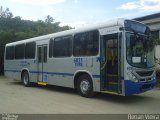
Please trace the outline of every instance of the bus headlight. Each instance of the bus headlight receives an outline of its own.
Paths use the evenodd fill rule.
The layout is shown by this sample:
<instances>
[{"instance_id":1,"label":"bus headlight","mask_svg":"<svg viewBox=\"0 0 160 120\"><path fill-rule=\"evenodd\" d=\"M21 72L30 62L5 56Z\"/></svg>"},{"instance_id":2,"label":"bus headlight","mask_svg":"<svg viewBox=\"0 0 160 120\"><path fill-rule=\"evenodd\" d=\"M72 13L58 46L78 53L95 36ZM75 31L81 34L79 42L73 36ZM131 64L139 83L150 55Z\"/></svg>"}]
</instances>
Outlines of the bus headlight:
<instances>
[{"instance_id":1,"label":"bus headlight","mask_svg":"<svg viewBox=\"0 0 160 120\"><path fill-rule=\"evenodd\" d=\"M129 78L130 79L135 82L138 82L138 80L135 75L134 75L130 72L127 73L127 74Z\"/></svg>"}]
</instances>

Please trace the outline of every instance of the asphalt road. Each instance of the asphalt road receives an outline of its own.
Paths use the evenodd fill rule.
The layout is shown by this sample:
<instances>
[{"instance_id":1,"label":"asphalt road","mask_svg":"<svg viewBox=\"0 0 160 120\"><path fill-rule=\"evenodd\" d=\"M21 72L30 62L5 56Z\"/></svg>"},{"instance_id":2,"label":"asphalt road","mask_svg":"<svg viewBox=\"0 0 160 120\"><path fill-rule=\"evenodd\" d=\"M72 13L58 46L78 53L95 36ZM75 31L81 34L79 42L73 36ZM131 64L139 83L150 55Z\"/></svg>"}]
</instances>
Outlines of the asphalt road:
<instances>
[{"instance_id":1,"label":"asphalt road","mask_svg":"<svg viewBox=\"0 0 160 120\"><path fill-rule=\"evenodd\" d=\"M20 82L10 79L4 77L0 77L0 113L7 113L24 114L22 113L29 114L42 114L40 113L47 114L84 114L82 113L89 114L99 114L110 113L114 114L121 113L160 113L160 90L155 89L142 94L126 97L104 94L100 94L94 98L85 98L80 96L72 89L65 88L52 86L42 86L24 87Z\"/></svg>"}]
</instances>

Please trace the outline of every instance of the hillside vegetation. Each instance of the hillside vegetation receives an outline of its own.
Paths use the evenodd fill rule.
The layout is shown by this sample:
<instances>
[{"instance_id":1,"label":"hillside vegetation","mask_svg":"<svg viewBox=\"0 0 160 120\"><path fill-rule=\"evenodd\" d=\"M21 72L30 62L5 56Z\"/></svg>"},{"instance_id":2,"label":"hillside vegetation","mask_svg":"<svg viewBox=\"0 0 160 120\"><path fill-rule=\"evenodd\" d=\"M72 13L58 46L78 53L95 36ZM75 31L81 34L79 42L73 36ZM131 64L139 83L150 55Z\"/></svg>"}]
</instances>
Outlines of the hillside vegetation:
<instances>
[{"instance_id":1,"label":"hillside vegetation","mask_svg":"<svg viewBox=\"0 0 160 120\"><path fill-rule=\"evenodd\" d=\"M43 35L44 35L57 32L67 30L72 28L69 26L60 26L60 22L55 22L55 20L50 15L46 16L45 20L29 21L31 20L24 20L19 16L13 16L12 12L9 11L9 8L4 9L1 5L0 10L0 44L3 45L7 43L16 41L21 40L38 36Z\"/></svg>"}]
</instances>

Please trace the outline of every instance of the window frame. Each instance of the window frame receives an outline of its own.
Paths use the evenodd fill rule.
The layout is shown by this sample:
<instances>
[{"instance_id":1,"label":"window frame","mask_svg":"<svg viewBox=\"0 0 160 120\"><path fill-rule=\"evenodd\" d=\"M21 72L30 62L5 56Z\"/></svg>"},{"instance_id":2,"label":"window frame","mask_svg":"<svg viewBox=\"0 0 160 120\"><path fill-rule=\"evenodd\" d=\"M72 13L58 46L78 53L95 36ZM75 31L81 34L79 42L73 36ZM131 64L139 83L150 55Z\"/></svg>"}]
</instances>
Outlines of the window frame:
<instances>
[{"instance_id":1,"label":"window frame","mask_svg":"<svg viewBox=\"0 0 160 120\"><path fill-rule=\"evenodd\" d=\"M16 60L25 59L25 43L23 43L15 45L15 58ZM17 59L16 52L16 47L22 45L24 46L23 51L24 49L23 54L23 58L18 57ZM18 55L19 55L19 54L18 53Z\"/></svg>"},{"instance_id":2,"label":"window frame","mask_svg":"<svg viewBox=\"0 0 160 120\"><path fill-rule=\"evenodd\" d=\"M53 58L53 51L54 43L54 39L52 37L49 41L49 50L48 55L49 53L48 57L50 58ZM51 43L51 41L52 41L52 42Z\"/></svg>"},{"instance_id":3,"label":"window frame","mask_svg":"<svg viewBox=\"0 0 160 120\"><path fill-rule=\"evenodd\" d=\"M43 63L47 63L48 59L47 54L48 50L48 46L47 45L43 45L45 46L42 46L43 58Z\"/></svg>"},{"instance_id":4,"label":"window frame","mask_svg":"<svg viewBox=\"0 0 160 120\"><path fill-rule=\"evenodd\" d=\"M73 53L73 56L76 57L85 57L89 56L89 57L93 56L97 56L98 55L100 50L99 51L100 47L100 35L99 30L96 29L96 30L87 31L81 32L74 34L73 41L73 49L72 47L73 51L72 49ZM75 51L74 53L75 47L75 36L81 34L87 33L90 34L92 32L97 32L98 34L97 38L98 38L97 44L98 42L97 48L98 46L96 53L97 54L91 55L86 55L88 54L84 55L75 55ZM92 42L93 42L93 41L92 40ZM87 44L88 44L88 43L87 42Z\"/></svg>"},{"instance_id":5,"label":"window frame","mask_svg":"<svg viewBox=\"0 0 160 120\"><path fill-rule=\"evenodd\" d=\"M25 59L35 59L36 55L36 42L34 41L32 42L27 42L25 45ZM31 44L29 43L34 43L34 57L30 58L31 57L26 57L26 48L27 44Z\"/></svg>"},{"instance_id":6,"label":"window frame","mask_svg":"<svg viewBox=\"0 0 160 120\"><path fill-rule=\"evenodd\" d=\"M65 35L67 36L55 37L54 39L52 38L50 39L49 44L49 58L67 58L72 56L73 54L73 35ZM70 48L67 50L71 51L69 53L69 55L65 56L55 56L55 53L54 55L55 51L55 47L56 43L55 45L56 39L58 39L63 40L69 38L70 38L69 43L70 41ZM52 56L50 56L50 51L51 50L50 46L51 48L50 43L52 41L53 41L52 44Z\"/></svg>"},{"instance_id":7,"label":"window frame","mask_svg":"<svg viewBox=\"0 0 160 120\"><path fill-rule=\"evenodd\" d=\"M6 46L5 59L6 60L14 60L15 58L15 46L13 45L11 46ZM13 47L14 51L13 49L13 58L8 57L7 54L7 48L11 47L9 48ZM9 56L10 56L10 55L9 54Z\"/></svg>"}]
</instances>

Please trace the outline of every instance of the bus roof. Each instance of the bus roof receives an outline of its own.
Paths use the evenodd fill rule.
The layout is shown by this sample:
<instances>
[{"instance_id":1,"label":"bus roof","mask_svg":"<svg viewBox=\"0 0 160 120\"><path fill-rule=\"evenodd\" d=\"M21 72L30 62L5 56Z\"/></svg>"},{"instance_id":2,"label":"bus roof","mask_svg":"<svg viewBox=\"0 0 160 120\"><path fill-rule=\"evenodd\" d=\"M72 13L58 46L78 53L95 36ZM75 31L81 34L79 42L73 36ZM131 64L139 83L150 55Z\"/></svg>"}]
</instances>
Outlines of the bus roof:
<instances>
[{"instance_id":1,"label":"bus roof","mask_svg":"<svg viewBox=\"0 0 160 120\"><path fill-rule=\"evenodd\" d=\"M81 32L88 31L92 30L99 29L106 27L118 26L118 25L122 26L124 25L124 21L127 19L119 18L118 19L114 19L114 20L107 21L104 23L96 24L92 25L88 25L84 27L75 29L68 30L59 32L46 35L36 37L23 40L10 43L6 44L6 46L14 45L18 44L22 44L23 43L37 41L42 40L49 39L62 36L70 35Z\"/></svg>"}]
</instances>

